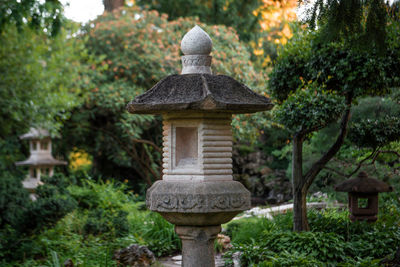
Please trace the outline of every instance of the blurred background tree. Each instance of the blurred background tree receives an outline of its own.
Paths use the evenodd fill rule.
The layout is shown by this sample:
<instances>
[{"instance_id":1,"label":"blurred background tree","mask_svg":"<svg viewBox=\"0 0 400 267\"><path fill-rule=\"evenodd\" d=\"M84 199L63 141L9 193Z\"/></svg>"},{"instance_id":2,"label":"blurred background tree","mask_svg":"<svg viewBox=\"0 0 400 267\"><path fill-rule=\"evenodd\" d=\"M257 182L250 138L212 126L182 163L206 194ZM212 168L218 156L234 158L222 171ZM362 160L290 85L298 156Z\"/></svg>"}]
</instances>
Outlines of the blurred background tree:
<instances>
[{"instance_id":1,"label":"blurred background tree","mask_svg":"<svg viewBox=\"0 0 400 267\"><path fill-rule=\"evenodd\" d=\"M59 0L47 0L43 1L27 0L0 0L0 33L5 30L6 27L12 25L16 26L19 31L28 26L37 30L43 30L47 33L53 36L59 32L64 21L63 10L63 6Z\"/></svg>"}]
</instances>

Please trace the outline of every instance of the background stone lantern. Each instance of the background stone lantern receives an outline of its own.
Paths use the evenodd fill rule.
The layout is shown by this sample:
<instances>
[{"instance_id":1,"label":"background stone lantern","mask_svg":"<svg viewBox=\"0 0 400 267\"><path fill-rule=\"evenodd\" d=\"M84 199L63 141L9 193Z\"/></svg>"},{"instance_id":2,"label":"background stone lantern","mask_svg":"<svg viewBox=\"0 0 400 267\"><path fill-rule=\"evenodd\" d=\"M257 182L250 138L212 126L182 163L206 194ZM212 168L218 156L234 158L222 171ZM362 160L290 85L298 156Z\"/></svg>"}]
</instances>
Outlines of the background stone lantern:
<instances>
[{"instance_id":1,"label":"background stone lantern","mask_svg":"<svg viewBox=\"0 0 400 267\"><path fill-rule=\"evenodd\" d=\"M377 220L378 208L378 193L383 192L388 192L393 191L393 188L387 184L379 180L373 178L369 178L366 172L360 172L356 178L350 179L343 182L335 186L335 191L344 192L348 192L348 196L350 216L351 221L368 220L366 221L373 222Z\"/></svg>"},{"instance_id":2,"label":"background stone lantern","mask_svg":"<svg viewBox=\"0 0 400 267\"><path fill-rule=\"evenodd\" d=\"M51 153L52 151L52 145L50 135L48 131L43 129L39 129L31 128L29 132L25 134L20 136L20 139L25 139L29 140L30 155L28 159L24 161L14 163L18 166L29 166L29 172L27 178L23 182L23 187L27 189L31 192L30 196L32 200L36 200L35 192L36 186L43 184L41 181L41 176L46 175L53 176L54 172L54 166L59 165L66 165L67 162L54 159Z\"/></svg>"},{"instance_id":3,"label":"background stone lantern","mask_svg":"<svg viewBox=\"0 0 400 267\"><path fill-rule=\"evenodd\" d=\"M241 183L232 180L232 145L231 116L235 113L250 113L272 109L270 100L253 92L249 88L228 76L211 74L211 58L212 42L209 36L200 27L196 26L183 37L181 44L183 69L181 75L170 75L159 82L152 88L129 103L127 107L130 113L149 114L161 114L163 118L163 176L161 181L157 181L147 192L146 203L150 210L158 212L167 220L175 225L175 230L182 240L183 252L183 266L214 266L214 240L221 229L220 225L227 222L240 212L250 207L250 194Z\"/></svg>"}]
</instances>

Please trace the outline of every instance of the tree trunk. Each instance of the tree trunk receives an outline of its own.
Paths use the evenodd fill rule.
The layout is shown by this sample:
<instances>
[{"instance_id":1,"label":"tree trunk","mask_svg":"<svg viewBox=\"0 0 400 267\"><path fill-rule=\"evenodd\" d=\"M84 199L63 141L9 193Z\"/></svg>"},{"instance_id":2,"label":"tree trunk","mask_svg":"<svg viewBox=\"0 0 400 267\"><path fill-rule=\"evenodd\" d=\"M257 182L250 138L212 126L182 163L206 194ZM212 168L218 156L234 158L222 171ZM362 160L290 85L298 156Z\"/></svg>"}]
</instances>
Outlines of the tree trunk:
<instances>
[{"instance_id":1,"label":"tree trunk","mask_svg":"<svg viewBox=\"0 0 400 267\"><path fill-rule=\"evenodd\" d=\"M293 230L297 232L304 231L309 231L309 225L308 225L306 200L307 190L303 190L302 188L299 190L297 190L293 192L294 196L293 219Z\"/></svg>"},{"instance_id":2,"label":"tree trunk","mask_svg":"<svg viewBox=\"0 0 400 267\"><path fill-rule=\"evenodd\" d=\"M350 114L352 99L352 95L348 95L346 98L346 109L342 117L340 125L340 132L336 140L324 155L316 162L312 166L305 175L303 175L302 162L303 164L302 155L302 150L304 138L307 132L299 132L294 135L293 140L292 165L293 198L294 199L293 216L293 227L294 231L308 231L309 227L307 217L307 213L306 198L308 190L315 178L324 167L336 154L340 149L344 141L347 131Z\"/></svg>"},{"instance_id":3,"label":"tree trunk","mask_svg":"<svg viewBox=\"0 0 400 267\"><path fill-rule=\"evenodd\" d=\"M104 11L107 12L112 12L114 10L124 6L124 4L125 0L103 0L104 7Z\"/></svg>"},{"instance_id":4,"label":"tree trunk","mask_svg":"<svg viewBox=\"0 0 400 267\"><path fill-rule=\"evenodd\" d=\"M304 138L301 134L297 133L293 138L292 166L293 199L294 200L293 213L293 227L294 231L306 231L310 228L308 226L307 215L306 198L307 190L304 190L304 185L302 163L302 151Z\"/></svg>"}]
</instances>

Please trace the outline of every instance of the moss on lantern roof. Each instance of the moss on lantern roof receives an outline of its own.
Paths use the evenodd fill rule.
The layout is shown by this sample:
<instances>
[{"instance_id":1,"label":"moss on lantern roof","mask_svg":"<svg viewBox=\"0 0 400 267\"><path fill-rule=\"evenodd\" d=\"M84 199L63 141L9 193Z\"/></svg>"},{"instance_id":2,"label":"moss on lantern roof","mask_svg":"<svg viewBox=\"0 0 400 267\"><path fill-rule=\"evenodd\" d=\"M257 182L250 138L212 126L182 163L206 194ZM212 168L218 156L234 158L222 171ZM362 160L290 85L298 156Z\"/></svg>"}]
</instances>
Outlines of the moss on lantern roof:
<instances>
[{"instance_id":1,"label":"moss on lantern roof","mask_svg":"<svg viewBox=\"0 0 400 267\"><path fill-rule=\"evenodd\" d=\"M181 75L171 75L166 77L145 93L137 97L127 105L128 111L132 113L149 114L157 114L170 112L191 111L197 112L206 111L234 113L251 113L259 111L269 110L274 106L269 99L254 92L245 85L226 75L196 74L185 74Z\"/></svg>"},{"instance_id":2,"label":"moss on lantern roof","mask_svg":"<svg viewBox=\"0 0 400 267\"><path fill-rule=\"evenodd\" d=\"M366 193L370 193L389 192L393 191L393 187L392 187L385 183L379 180L372 178L368 177L367 173L363 172L360 172L356 178L353 178L345 181L335 186L335 191L344 192Z\"/></svg>"}]
</instances>

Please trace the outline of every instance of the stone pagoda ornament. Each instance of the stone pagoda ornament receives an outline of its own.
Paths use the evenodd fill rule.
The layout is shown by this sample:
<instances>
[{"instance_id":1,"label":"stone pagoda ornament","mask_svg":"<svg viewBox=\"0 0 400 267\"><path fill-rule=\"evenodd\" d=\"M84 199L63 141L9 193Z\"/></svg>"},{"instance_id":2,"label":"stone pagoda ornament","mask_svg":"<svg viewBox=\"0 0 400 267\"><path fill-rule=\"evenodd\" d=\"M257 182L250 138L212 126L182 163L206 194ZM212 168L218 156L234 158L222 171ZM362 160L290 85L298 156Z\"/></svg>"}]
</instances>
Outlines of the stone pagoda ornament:
<instances>
[{"instance_id":1,"label":"stone pagoda ornament","mask_svg":"<svg viewBox=\"0 0 400 267\"><path fill-rule=\"evenodd\" d=\"M214 241L221 228L221 224L228 222L237 214L250 208L250 194L241 183L232 180L232 142L231 119L233 113L250 113L272 109L270 100L253 92L248 87L228 76L211 74L211 58L212 42L208 34L196 25L183 38L181 44L183 69L181 75L170 75L159 82L152 88L129 103L127 107L129 112L139 114L161 114L163 118L163 171L162 180L155 182L147 192L146 201L148 208L161 214L166 220L175 225L175 231L182 240L183 256L183 267L198 266L205 267L214 266Z\"/></svg>"},{"instance_id":2,"label":"stone pagoda ornament","mask_svg":"<svg viewBox=\"0 0 400 267\"><path fill-rule=\"evenodd\" d=\"M30 155L28 159L24 161L14 163L18 166L29 166L29 172L27 178L23 182L23 187L29 190L31 199L36 201L35 190L39 185L43 184L41 181L41 176L46 175L53 176L54 172L54 167L57 165L66 165L67 162L54 159L51 153L52 151L51 137L48 131L43 129L39 129L31 128L29 132L19 137L24 140L29 140Z\"/></svg>"},{"instance_id":3,"label":"stone pagoda ornament","mask_svg":"<svg viewBox=\"0 0 400 267\"><path fill-rule=\"evenodd\" d=\"M383 192L389 192L393 191L393 188L387 184L379 180L372 178L368 177L367 173L361 171L356 178L350 179L343 182L335 186L335 191L344 192L348 192L348 196L350 217L351 221L361 221L365 220L369 222L373 222L377 220L378 210L378 193Z\"/></svg>"}]
</instances>

